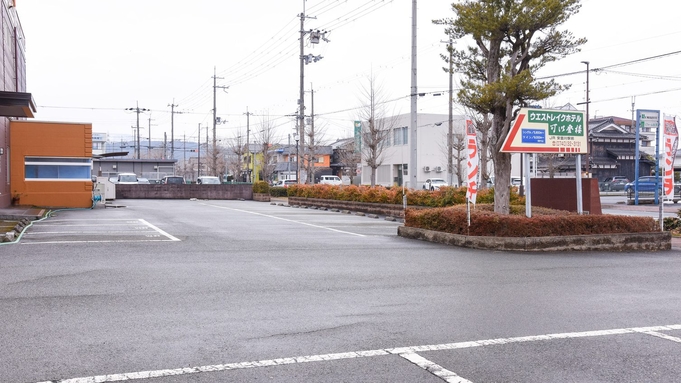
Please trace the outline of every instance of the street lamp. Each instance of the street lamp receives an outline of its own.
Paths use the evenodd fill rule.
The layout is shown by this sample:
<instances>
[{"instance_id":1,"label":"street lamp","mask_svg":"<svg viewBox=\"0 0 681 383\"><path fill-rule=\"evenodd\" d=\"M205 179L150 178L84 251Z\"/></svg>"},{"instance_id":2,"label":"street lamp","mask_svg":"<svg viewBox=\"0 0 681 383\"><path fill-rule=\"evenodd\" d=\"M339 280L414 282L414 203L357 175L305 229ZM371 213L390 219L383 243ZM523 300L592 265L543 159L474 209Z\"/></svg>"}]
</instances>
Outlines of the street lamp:
<instances>
[{"instance_id":1,"label":"street lamp","mask_svg":"<svg viewBox=\"0 0 681 383\"><path fill-rule=\"evenodd\" d=\"M580 62L586 65L586 112L585 133L588 140L587 153L585 163L585 167L587 175L591 178L590 165L590 156L592 151L591 144L591 136L589 130L589 106L590 102L589 87L589 60Z\"/></svg>"}]
</instances>

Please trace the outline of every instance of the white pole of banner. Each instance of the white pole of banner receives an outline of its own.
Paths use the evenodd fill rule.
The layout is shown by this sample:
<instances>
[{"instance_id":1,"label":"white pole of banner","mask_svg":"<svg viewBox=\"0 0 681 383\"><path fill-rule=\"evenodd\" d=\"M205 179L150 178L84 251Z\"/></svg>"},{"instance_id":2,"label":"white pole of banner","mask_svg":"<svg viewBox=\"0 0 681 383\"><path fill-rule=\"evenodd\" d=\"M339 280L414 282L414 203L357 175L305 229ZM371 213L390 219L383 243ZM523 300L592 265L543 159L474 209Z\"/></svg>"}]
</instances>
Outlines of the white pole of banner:
<instances>
[{"instance_id":1,"label":"white pole of banner","mask_svg":"<svg viewBox=\"0 0 681 383\"><path fill-rule=\"evenodd\" d=\"M526 187L525 188L526 210L526 216L530 219L532 215L531 208L531 197L530 174L529 157L528 153L523 153L524 161L524 170L523 168L524 174Z\"/></svg>"},{"instance_id":2,"label":"white pole of banner","mask_svg":"<svg viewBox=\"0 0 681 383\"><path fill-rule=\"evenodd\" d=\"M663 193L661 197L660 195L660 231L664 231L664 199L668 197Z\"/></svg>"},{"instance_id":3,"label":"white pole of banner","mask_svg":"<svg viewBox=\"0 0 681 383\"><path fill-rule=\"evenodd\" d=\"M470 201L467 199L466 203L467 207L467 222L469 228L471 224L470 213Z\"/></svg>"},{"instance_id":4,"label":"white pole of banner","mask_svg":"<svg viewBox=\"0 0 681 383\"><path fill-rule=\"evenodd\" d=\"M577 214L583 214L582 197L582 190L581 167L581 155L575 155L576 161L575 173L576 179L577 205Z\"/></svg>"}]
</instances>

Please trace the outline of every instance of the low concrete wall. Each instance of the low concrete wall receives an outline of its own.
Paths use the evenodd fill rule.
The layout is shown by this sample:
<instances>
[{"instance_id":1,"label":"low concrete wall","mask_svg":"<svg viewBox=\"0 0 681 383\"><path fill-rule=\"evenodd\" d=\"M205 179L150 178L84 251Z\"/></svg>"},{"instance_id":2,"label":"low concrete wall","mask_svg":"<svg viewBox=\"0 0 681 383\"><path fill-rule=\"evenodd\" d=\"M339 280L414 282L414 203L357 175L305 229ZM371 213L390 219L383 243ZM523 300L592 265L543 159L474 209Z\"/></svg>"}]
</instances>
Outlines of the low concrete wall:
<instances>
[{"instance_id":1,"label":"low concrete wall","mask_svg":"<svg viewBox=\"0 0 681 383\"><path fill-rule=\"evenodd\" d=\"M324 199L320 199L297 197L288 197L289 205L314 206L318 207L335 208L341 210L349 210L357 212L363 212L369 214L374 214L388 216L396 218L404 218L404 211L402 205L388 204L365 203L361 202L343 201Z\"/></svg>"},{"instance_id":2,"label":"low concrete wall","mask_svg":"<svg viewBox=\"0 0 681 383\"><path fill-rule=\"evenodd\" d=\"M192 198L205 199L213 199L234 200L238 199L253 200L252 184L222 184L218 185L182 184L116 184L116 199L188 199Z\"/></svg>"},{"instance_id":3,"label":"low concrete wall","mask_svg":"<svg viewBox=\"0 0 681 383\"><path fill-rule=\"evenodd\" d=\"M433 242L470 248L490 250L535 252L546 251L653 251L671 250L671 232L635 233L599 235L542 237L502 237L468 236L447 233L410 227L402 226L398 228L398 235L406 238L423 240Z\"/></svg>"}]
</instances>

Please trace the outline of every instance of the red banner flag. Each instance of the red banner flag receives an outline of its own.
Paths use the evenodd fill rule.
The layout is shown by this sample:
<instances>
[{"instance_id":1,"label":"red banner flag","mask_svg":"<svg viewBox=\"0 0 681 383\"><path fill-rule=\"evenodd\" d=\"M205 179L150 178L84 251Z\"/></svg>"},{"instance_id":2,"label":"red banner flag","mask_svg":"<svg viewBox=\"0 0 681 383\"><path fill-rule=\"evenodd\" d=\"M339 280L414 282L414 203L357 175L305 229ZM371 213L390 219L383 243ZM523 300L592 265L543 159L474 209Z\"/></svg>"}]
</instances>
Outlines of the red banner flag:
<instances>
[{"instance_id":1,"label":"red banner flag","mask_svg":"<svg viewBox=\"0 0 681 383\"><path fill-rule=\"evenodd\" d=\"M477 137L475 128L471 120L466 120L467 144L467 190L466 197L469 202L475 204L477 195L478 185L478 175L479 161L477 143Z\"/></svg>"},{"instance_id":2,"label":"red banner flag","mask_svg":"<svg viewBox=\"0 0 681 383\"><path fill-rule=\"evenodd\" d=\"M668 199L673 199L674 191L674 162L678 145L678 133L674 116L670 116L664 115L664 135L663 139L664 147L664 163L663 176L664 194Z\"/></svg>"}]
</instances>

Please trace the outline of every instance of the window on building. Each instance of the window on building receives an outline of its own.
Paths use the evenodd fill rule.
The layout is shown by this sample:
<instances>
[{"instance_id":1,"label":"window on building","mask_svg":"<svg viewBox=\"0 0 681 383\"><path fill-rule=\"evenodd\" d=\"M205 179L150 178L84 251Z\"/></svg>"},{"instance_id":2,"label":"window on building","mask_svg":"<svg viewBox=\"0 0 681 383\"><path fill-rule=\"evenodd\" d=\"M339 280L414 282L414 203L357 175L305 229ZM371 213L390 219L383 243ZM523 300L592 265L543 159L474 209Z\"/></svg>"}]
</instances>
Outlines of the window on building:
<instances>
[{"instance_id":1,"label":"window on building","mask_svg":"<svg viewBox=\"0 0 681 383\"><path fill-rule=\"evenodd\" d=\"M399 127L393 129L393 135L394 145L407 145L408 143L408 127Z\"/></svg>"},{"instance_id":2,"label":"window on building","mask_svg":"<svg viewBox=\"0 0 681 383\"><path fill-rule=\"evenodd\" d=\"M91 180L92 166L92 158L71 158L49 157L26 157L25 162L25 180Z\"/></svg>"}]
</instances>

